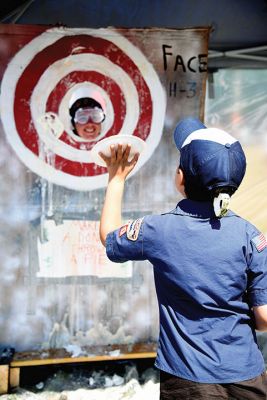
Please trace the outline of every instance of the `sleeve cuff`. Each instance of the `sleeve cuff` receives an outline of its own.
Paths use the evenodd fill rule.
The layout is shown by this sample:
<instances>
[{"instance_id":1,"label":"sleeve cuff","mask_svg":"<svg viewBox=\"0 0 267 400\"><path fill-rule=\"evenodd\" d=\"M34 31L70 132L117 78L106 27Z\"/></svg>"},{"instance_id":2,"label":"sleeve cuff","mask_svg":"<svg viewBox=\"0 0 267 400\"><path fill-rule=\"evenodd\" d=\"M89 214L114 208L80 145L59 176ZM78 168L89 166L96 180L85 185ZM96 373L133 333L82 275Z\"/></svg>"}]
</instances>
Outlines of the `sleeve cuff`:
<instances>
[{"instance_id":1,"label":"sleeve cuff","mask_svg":"<svg viewBox=\"0 0 267 400\"><path fill-rule=\"evenodd\" d=\"M112 232L108 234L106 238L106 252L107 256L111 261L115 262L114 256L113 239L114 232Z\"/></svg>"},{"instance_id":2,"label":"sleeve cuff","mask_svg":"<svg viewBox=\"0 0 267 400\"><path fill-rule=\"evenodd\" d=\"M117 263L123 263L129 260L128 258L124 258L124 257L120 255L120 252L117 245L116 236L116 231L113 231L108 234L106 238L106 254L110 261Z\"/></svg>"}]
</instances>

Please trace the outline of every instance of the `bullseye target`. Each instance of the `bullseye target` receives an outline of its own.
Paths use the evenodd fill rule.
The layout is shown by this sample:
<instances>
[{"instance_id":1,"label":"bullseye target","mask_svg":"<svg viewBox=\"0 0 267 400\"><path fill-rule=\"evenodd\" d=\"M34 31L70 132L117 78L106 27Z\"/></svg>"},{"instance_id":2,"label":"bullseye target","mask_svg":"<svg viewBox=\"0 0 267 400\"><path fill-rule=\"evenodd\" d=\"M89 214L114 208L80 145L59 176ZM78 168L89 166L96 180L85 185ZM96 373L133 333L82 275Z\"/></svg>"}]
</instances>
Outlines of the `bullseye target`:
<instances>
[{"instance_id":1,"label":"bullseye target","mask_svg":"<svg viewBox=\"0 0 267 400\"><path fill-rule=\"evenodd\" d=\"M164 122L166 102L164 90L153 67L141 51L118 32L108 29L72 29L54 28L46 31L35 38L21 49L10 62L3 77L1 89L1 117L8 140L19 157L33 172L54 183L75 190L91 190L105 186L107 182L107 169L92 163L91 150L98 141L113 135L133 135L145 140L147 144L145 154L138 162L135 172L149 159L160 141ZM69 113L70 100L75 92L81 88L96 91L102 96L106 105L106 117L101 126L101 132L97 138L90 140L83 139L74 134Z\"/></svg>"}]
</instances>

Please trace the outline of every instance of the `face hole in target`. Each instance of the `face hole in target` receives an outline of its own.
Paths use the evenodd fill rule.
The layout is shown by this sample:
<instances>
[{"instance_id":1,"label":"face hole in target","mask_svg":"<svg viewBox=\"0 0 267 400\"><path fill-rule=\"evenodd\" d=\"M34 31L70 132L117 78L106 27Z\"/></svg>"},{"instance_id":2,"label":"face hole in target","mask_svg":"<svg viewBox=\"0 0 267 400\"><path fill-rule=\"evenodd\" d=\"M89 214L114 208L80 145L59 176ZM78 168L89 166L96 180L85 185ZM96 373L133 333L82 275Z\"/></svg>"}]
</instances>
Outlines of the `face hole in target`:
<instances>
[{"instance_id":1,"label":"face hole in target","mask_svg":"<svg viewBox=\"0 0 267 400\"><path fill-rule=\"evenodd\" d=\"M106 117L107 110L106 103L98 90L88 87L81 85L72 95L70 99L69 106L69 112L71 119L72 128L75 135L83 141L92 142L98 141L100 137L102 129L103 129L102 125Z\"/></svg>"},{"instance_id":2,"label":"face hole in target","mask_svg":"<svg viewBox=\"0 0 267 400\"><path fill-rule=\"evenodd\" d=\"M87 29L81 30L52 28L36 37L17 52L14 58L9 64L2 82L3 95L7 112L3 122L10 143L21 159L32 171L57 184L78 190L90 190L105 186L107 181L106 169L95 164L91 156L91 149L102 139L117 135L134 135L148 142L146 157L138 169L147 161L158 144L162 133L166 102L165 94L155 71L143 53L126 38L115 30L99 30ZM69 109L70 98L77 90L85 87L100 93L106 104L105 120L95 123L101 124L101 129L91 138L79 136L74 132ZM43 149L53 155L53 164L50 163L51 158L44 154Z\"/></svg>"},{"instance_id":3,"label":"face hole in target","mask_svg":"<svg viewBox=\"0 0 267 400\"><path fill-rule=\"evenodd\" d=\"M111 78L105 77L101 73L90 71L82 71L79 73L76 71L67 75L61 80L57 84L49 96L46 105L46 110L58 114L59 118L62 122L65 128L63 135L59 138L61 141L77 149L82 149L91 150L95 143L105 137L111 136L119 133L122 128L126 113L126 104L123 92L117 84ZM101 124L89 126L89 131L92 127L92 137L90 130L88 138L86 133L79 136L75 130L74 112L71 116L71 109L75 102L81 101L81 108L86 105L86 101L81 99L93 99L87 101L91 105L95 101L95 106L102 109L105 117ZM80 131L84 132L88 128L85 126L81 126ZM79 108L75 107L75 110Z\"/></svg>"}]
</instances>

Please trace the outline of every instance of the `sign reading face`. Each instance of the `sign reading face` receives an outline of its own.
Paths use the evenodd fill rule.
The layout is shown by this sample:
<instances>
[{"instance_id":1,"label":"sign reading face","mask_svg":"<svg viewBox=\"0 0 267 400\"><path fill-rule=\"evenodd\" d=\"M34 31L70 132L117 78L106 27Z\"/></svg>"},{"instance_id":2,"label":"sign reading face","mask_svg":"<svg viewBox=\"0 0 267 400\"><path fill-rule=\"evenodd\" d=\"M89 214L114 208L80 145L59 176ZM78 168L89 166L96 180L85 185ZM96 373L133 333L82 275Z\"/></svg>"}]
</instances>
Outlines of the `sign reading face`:
<instances>
[{"instance_id":1,"label":"sign reading face","mask_svg":"<svg viewBox=\"0 0 267 400\"><path fill-rule=\"evenodd\" d=\"M19 50L9 64L3 77L1 91L1 115L7 138L19 157L32 171L56 184L77 190L90 190L105 186L107 181L106 169L93 163L90 152L97 141L112 135L136 135L147 142L147 150L139 168L149 159L159 142L162 134L166 105L165 94L156 72L151 64L136 46L115 30L99 29L101 30L53 28L42 33ZM98 102L101 107L81 104L71 116L70 111L75 102L86 98ZM101 109L104 115L100 119Z\"/></svg>"}]
</instances>

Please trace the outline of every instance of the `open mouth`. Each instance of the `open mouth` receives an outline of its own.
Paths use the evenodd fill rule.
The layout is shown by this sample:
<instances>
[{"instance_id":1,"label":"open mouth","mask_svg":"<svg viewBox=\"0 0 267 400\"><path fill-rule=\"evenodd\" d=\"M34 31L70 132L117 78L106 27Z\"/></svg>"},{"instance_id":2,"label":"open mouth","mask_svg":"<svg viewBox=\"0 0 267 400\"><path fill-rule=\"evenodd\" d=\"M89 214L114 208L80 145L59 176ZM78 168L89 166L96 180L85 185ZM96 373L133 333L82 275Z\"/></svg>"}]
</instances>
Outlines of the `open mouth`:
<instances>
[{"instance_id":1,"label":"open mouth","mask_svg":"<svg viewBox=\"0 0 267 400\"><path fill-rule=\"evenodd\" d=\"M96 138L99 134L99 130L94 127L95 126L89 126L91 127L87 127L83 129L82 136L83 137L86 139L92 139Z\"/></svg>"}]
</instances>

